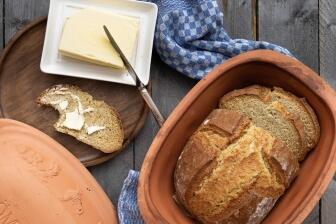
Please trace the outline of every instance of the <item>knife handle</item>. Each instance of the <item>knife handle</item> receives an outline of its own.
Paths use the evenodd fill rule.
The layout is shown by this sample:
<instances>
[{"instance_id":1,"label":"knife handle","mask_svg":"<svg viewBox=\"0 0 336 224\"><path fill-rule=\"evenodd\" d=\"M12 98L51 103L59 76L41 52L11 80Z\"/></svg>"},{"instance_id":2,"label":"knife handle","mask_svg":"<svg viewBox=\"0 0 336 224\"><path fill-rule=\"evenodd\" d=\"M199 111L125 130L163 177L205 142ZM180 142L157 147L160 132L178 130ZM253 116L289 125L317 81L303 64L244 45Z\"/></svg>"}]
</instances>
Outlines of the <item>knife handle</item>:
<instances>
[{"instance_id":1,"label":"knife handle","mask_svg":"<svg viewBox=\"0 0 336 224\"><path fill-rule=\"evenodd\" d=\"M141 94L146 103L152 112L154 116L155 120L156 120L160 127L162 127L162 126L165 121L164 117L162 115L155 104L153 100L149 94L146 88L139 88Z\"/></svg>"}]
</instances>

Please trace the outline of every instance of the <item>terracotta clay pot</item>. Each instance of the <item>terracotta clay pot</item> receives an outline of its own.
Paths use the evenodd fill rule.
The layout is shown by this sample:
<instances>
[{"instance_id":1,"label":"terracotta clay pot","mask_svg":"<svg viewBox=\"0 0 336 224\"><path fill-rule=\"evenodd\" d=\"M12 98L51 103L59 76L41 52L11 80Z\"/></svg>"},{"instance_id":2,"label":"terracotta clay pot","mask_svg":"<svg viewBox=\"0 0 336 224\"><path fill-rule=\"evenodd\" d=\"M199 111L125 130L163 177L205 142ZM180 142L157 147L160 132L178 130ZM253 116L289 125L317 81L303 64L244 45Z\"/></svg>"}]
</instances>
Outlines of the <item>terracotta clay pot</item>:
<instances>
[{"instance_id":1,"label":"terracotta clay pot","mask_svg":"<svg viewBox=\"0 0 336 224\"><path fill-rule=\"evenodd\" d=\"M118 223L117 216L112 204L107 196L95 180L81 163L66 149L47 135L36 129L25 124L15 121L0 118L0 223L43 223L54 224L65 223L69 224L82 223L80 224Z\"/></svg>"},{"instance_id":2,"label":"terracotta clay pot","mask_svg":"<svg viewBox=\"0 0 336 224\"><path fill-rule=\"evenodd\" d=\"M155 138L145 158L141 171L138 188L138 200L141 213L147 223L192 223L192 220L175 201L173 197L175 193L173 179L173 174L177 160L188 139L210 112L217 107L220 97L230 91L254 84L269 86L278 86L300 97L305 97L317 114L321 128L321 136L317 147L311 151L307 158L301 164L299 174L290 187L280 199L264 221L264 223L300 223L306 218L325 191L336 170L335 120L336 112L336 95L333 89L313 71L297 60L271 51L263 50L250 52L237 56L218 66L196 85L179 104L169 117Z\"/></svg>"}]
</instances>

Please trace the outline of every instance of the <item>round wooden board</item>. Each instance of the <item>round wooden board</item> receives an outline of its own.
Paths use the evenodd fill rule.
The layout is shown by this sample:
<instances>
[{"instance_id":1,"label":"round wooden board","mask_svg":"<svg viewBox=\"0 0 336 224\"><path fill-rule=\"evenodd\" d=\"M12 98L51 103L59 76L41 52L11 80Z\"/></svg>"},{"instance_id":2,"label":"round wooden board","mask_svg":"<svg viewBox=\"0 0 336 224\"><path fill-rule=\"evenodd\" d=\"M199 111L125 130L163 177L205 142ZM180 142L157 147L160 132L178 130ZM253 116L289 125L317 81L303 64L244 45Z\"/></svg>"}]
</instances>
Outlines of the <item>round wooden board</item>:
<instances>
[{"instance_id":1,"label":"round wooden board","mask_svg":"<svg viewBox=\"0 0 336 224\"><path fill-rule=\"evenodd\" d=\"M42 91L55 84L73 84L78 86L83 90L91 94L95 99L102 100L116 108L120 114L125 133L124 147L129 143L143 126L148 113L148 109L143 100L136 87L100 81L74 78L62 76L46 74L40 70L40 62L44 39L47 18L42 18L28 25L17 33L8 44L3 53L0 62L0 112L2 117L14 119L28 124L37 128L50 136L60 143L71 152L86 166L92 166L103 162L115 156L118 152L107 154L100 152L85 144L78 141L72 137L55 131L53 125L57 120L59 116L55 110L49 107L39 107L36 102L37 98Z\"/></svg>"}]
</instances>

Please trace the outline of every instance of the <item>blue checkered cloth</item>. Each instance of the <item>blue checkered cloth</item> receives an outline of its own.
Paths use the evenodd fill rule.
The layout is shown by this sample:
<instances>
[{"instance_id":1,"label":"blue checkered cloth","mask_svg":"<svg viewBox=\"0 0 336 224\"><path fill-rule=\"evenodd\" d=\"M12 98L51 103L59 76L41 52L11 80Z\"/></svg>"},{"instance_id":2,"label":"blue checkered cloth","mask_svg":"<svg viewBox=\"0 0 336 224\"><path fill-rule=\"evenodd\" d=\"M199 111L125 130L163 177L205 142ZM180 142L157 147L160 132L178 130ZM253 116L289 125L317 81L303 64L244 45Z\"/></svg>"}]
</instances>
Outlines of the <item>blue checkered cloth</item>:
<instances>
[{"instance_id":1,"label":"blue checkered cloth","mask_svg":"<svg viewBox=\"0 0 336 224\"><path fill-rule=\"evenodd\" d=\"M256 41L241 39L231 39L223 28L223 16L215 0L151 0L158 5L159 11L155 34L155 47L159 55L164 62L181 73L195 79L201 79L218 64L222 63L226 60L241 53L257 49L270 49L291 56L289 51L279 46L263 41ZM131 170L128 175L124 183L118 202L118 213L120 224L140 224L144 223L141 217L137 204L137 190L138 172Z\"/></svg>"},{"instance_id":2,"label":"blue checkered cloth","mask_svg":"<svg viewBox=\"0 0 336 224\"><path fill-rule=\"evenodd\" d=\"M124 182L118 202L118 213L119 223L122 224L143 224L144 222L141 217L140 212L138 208L137 201L137 184L138 180L139 172L132 170L130 170L127 177Z\"/></svg>"},{"instance_id":3,"label":"blue checkered cloth","mask_svg":"<svg viewBox=\"0 0 336 224\"><path fill-rule=\"evenodd\" d=\"M183 74L195 79L201 79L217 65L222 63L226 60L241 53L257 49L270 49L288 55L292 55L288 50L279 46L263 41L256 41L241 39L231 39L223 28L223 15L218 6L216 0L151 0L158 5L159 10L154 42L156 50L163 61L170 66Z\"/></svg>"}]
</instances>

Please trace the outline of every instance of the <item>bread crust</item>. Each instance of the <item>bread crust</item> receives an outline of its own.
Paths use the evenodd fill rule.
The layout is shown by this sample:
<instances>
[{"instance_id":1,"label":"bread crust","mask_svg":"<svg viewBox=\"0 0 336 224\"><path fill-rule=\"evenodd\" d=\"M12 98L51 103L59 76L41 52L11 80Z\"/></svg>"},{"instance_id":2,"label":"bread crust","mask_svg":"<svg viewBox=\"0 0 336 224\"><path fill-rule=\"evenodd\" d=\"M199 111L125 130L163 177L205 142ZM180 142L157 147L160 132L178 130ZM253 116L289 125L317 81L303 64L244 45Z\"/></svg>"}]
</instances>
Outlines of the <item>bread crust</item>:
<instances>
[{"instance_id":1,"label":"bread crust","mask_svg":"<svg viewBox=\"0 0 336 224\"><path fill-rule=\"evenodd\" d=\"M61 89L64 88L72 89L82 91L79 87L73 85L67 84L56 84L46 89L42 92L41 93L38 97L36 101L36 102L39 106L48 105L52 105L50 104L43 103L43 102L42 98L48 94L50 92L56 91Z\"/></svg>"},{"instance_id":2,"label":"bread crust","mask_svg":"<svg viewBox=\"0 0 336 224\"><path fill-rule=\"evenodd\" d=\"M275 139L270 150L263 150L263 159L271 173L278 178L279 186L284 186L275 191L271 189L260 189L250 186L238 197L230 202L229 206L224 209L218 214L193 214L191 209L206 207L209 202L206 200L200 202L192 200L193 195L214 170L219 166L217 159L221 152L225 151L228 146L235 143L245 134L247 129L251 127L251 123L249 119L238 112L222 109L217 109L212 112L204 121L196 132L190 138L179 158L176 167L174 175L176 194L178 199L191 214L195 218L205 223L260 223L271 209L276 201L296 176L299 166L295 157L280 140ZM210 130L221 136L225 143L220 147L209 143L208 136L204 135Z\"/></svg>"},{"instance_id":3,"label":"bread crust","mask_svg":"<svg viewBox=\"0 0 336 224\"><path fill-rule=\"evenodd\" d=\"M243 133L243 128L249 124L249 120L236 112L223 109L216 109L210 113L210 114L203 122L199 128L190 138L180 156L177 163L174 176L175 189L179 200L182 204L186 205L185 196L188 188L190 188L191 182L195 181L197 175L206 175L205 169L214 161L221 149L216 146L211 146L208 140L204 134L204 132L210 130L223 137L223 143L220 145L224 148L232 141ZM219 122L220 119L234 122Z\"/></svg>"},{"instance_id":4,"label":"bread crust","mask_svg":"<svg viewBox=\"0 0 336 224\"><path fill-rule=\"evenodd\" d=\"M175 181L174 181L178 199L184 205L186 205L185 195L192 181L196 175L210 163L215 159L218 154L217 150L210 147L207 141L202 141L202 137L204 137L197 133L191 137L192 140L188 142L180 156L176 166L176 169L174 177Z\"/></svg>"},{"instance_id":5,"label":"bread crust","mask_svg":"<svg viewBox=\"0 0 336 224\"><path fill-rule=\"evenodd\" d=\"M276 139L273 145L272 150L268 151L265 152L267 161L270 165L272 168L272 170L277 170L277 173L281 179L281 183L284 183L287 189L296 176L299 170L299 164L295 157L282 142L281 140L277 139Z\"/></svg>"},{"instance_id":6,"label":"bread crust","mask_svg":"<svg viewBox=\"0 0 336 224\"><path fill-rule=\"evenodd\" d=\"M320 136L320 127L316 113L314 111L311 106L310 106L305 98L301 98L299 99L302 104L309 114L314 124L316 133L316 136L315 136L313 145L310 147L312 148L316 146L319 140Z\"/></svg>"},{"instance_id":7,"label":"bread crust","mask_svg":"<svg viewBox=\"0 0 336 224\"><path fill-rule=\"evenodd\" d=\"M299 151L299 155L298 160L301 161L305 158L306 155L309 150L309 148L307 144L307 137L304 128L304 126L299 117L287 111L285 107L279 103L275 103L275 105L273 101L273 108L280 112L282 115L284 117L291 122L294 126L300 138L300 142L301 150Z\"/></svg>"},{"instance_id":8,"label":"bread crust","mask_svg":"<svg viewBox=\"0 0 336 224\"><path fill-rule=\"evenodd\" d=\"M314 111L310 105L308 103L305 98L300 98L293 94L287 91L286 91L279 87L273 87L272 93L274 92L278 92L285 96L290 100L293 102L294 102L301 106L301 110L302 109L309 115L310 119L314 126L315 135L314 133L314 135L312 144L311 144L307 141L306 145L307 149L307 153L308 152L314 147L315 147L318 142L320 135L320 128L318 120L316 115ZM301 119L298 117L297 115L298 119Z\"/></svg>"},{"instance_id":9,"label":"bread crust","mask_svg":"<svg viewBox=\"0 0 336 224\"><path fill-rule=\"evenodd\" d=\"M253 95L261 99L265 103L270 101L269 95L270 91L270 89L259 85L252 85L241 89L237 89L230 92L226 94L219 100L220 108L222 108L221 103L232 99L233 98L238 97L244 95Z\"/></svg>"},{"instance_id":10,"label":"bread crust","mask_svg":"<svg viewBox=\"0 0 336 224\"><path fill-rule=\"evenodd\" d=\"M247 189L242 195L231 202L229 207L225 208L222 213L214 216L209 216L202 220L205 223L231 223L235 224L248 223L260 223L270 211L278 199L284 192L285 188L287 188L297 175L299 169L299 165L295 157L280 140L276 139L273 145L272 150L263 152L265 161L270 167L270 171L279 178L279 183L283 184L284 186L281 192L273 191L268 192L268 197L262 196L265 190L263 189Z\"/></svg>"}]
</instances>

